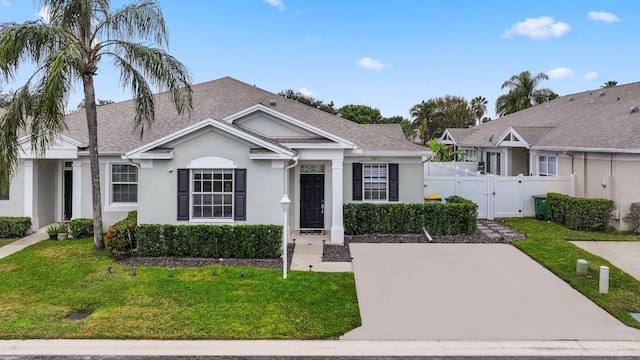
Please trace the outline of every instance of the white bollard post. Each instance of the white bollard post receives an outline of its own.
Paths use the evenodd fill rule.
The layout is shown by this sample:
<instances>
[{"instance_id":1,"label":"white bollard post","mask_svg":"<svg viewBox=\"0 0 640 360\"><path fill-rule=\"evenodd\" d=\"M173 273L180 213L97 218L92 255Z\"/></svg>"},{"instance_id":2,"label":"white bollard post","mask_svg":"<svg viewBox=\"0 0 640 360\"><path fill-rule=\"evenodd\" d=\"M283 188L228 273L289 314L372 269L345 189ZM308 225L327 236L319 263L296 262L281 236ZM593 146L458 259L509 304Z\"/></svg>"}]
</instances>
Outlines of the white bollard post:
<instances>
[{"instance_id":1,"label":"white bollard post","mask_svg":"<svg viewBox=\"0 0 640 360\"><path fill-rule=\"evenodd\" d=\"M608 292L609 286L609 268L605 266L600 266L599 292L605 294L609 293Z\"/></svg>"},{"instance_id":2,"label":"white bollard post","mask_svg":"<svg viewBox=\"0 0 640 360\"><path fill-rule=\"evenodd\" d=\"M586 260L582 259L578 259L577 261L576 270L577 274L583 276L585 276L587 273L588 262Z\"/></svg>"}]
</instances>

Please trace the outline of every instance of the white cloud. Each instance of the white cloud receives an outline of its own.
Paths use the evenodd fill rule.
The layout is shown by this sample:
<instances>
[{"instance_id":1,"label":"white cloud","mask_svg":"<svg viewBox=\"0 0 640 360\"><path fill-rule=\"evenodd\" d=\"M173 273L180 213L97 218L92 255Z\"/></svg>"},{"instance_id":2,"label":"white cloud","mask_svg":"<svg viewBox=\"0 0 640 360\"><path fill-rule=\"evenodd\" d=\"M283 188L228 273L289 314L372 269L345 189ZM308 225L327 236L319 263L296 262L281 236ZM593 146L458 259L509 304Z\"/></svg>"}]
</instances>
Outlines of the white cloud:
<instances>
[{"instance_id":1,"label":"white cloud","mask_svg":"<svg viewBox=\"0 0 640 360\"><path fill-rule=\"evenodd\" d=\"M298 92L305 96L309 97L313 97L314 95L314 93L310 91L305 87L303 87L299 89Z\"/></svg>"},{"instance_id":2,"label":"white cloud","mask_svg":"<svg viewBox=\"0 0 640 360\"><path fill-rule=\"evenodd\" d=\"M598 79L599 78L599 74L598 73L594 71L595 72L590 72L584 75L583 78L584 80L589 81L594 81Z\"/></svg>"},{"instance_id":3,"label":"white cloud","mask_svg":"<svg viewBox=\"0 0 640 360\"><path fill-rule=\"evenodd\" d=\"M598 12L592 11L588 13L588 17L593 20L598 21L602 21L608 23L618 22L621 20L614 14L602 11Z\"/></svg>"},{"instance_id":4,"label":"white cloud","mask_svg":"<svg viewBox=\"0 0 640 360\"><path fill-rule=\"evenodd\" d=\"M575 77L575 73L570 69L561 67L563 68L559 68L553 69L547 72L546 73L550 79L566 79Z\"/></svg>"},{"instance_id":5,"label":"white cloud","mask_svg":"<svg viewBox=\"0 0 640 360\"><path fill-rule=\"evenodd\" d=\"M546 39L552 37L560 37L566 34L570 30L570 26L563 22L557 22L551 17L544 16L537 18L528 18L523 22L518 22L509 29L504 32L502 36L506 38L511 38L512 35L518 35L527 36L533 39Z\"/></svg>"},{"instance_id":6,"label":"white cloud","mask_svg":"<svg viewBox=\"0 0 640 360\"><path fill-rule=\"evenodd\" d=\"M4 6L10 6L10 2L9 4L8 0L2 0L1 2L0 0L0 4Z\"/></svg>"},{"instance_id":7,"label":"white cloud","mask_svg":"<svg viewBox=\"0 0 640 360\"><path fill-rule=\"evenodd\" d=\"M379 60L373 59L369 57L364 57L358 61L358 66L369 70L382 70L385 68L389 67L389 66L382 63Z\"/></svg>"},{"instance_id":8,"label":"white cloud","mask_svg":"<svg viewBox=\"0 0 640 360\"><path fill-rule=\"evenodd\" d=\"M286 9L284 4L282 0L265 0L265 2L272 6L276 7L277 9L281 11L285 11Z\"/></svg>"},{"instance_id":9,"label":"white cloud","mask_svg":"<svg viewBox=\"0 0 640 360\"><path fill-rule=\"evenodd\" d=\"M48 23L50 22L51 18L51 16L49 8L45 6L46 7L42 7L39 12L35 14L35 15L43 20L43 22Z\"/></svg>"}]
</instances>

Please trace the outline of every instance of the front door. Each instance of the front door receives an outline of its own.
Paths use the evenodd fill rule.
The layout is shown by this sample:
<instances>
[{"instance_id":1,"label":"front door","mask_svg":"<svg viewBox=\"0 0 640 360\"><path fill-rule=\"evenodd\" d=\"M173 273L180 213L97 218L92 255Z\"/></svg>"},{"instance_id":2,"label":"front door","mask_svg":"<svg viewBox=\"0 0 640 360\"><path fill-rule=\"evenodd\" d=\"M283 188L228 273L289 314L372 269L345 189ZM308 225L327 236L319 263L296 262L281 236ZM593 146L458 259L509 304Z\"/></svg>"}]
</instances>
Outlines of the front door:
<instances>
[{"instance_id":1,"label":"front door","mask_svg":"<svg viewBox=\"0 0 640 360\"><path fill-rule=\"evenodd\" d=\"M72 170L64 169L63 190L63 220L70 220L73 216L72 210L73 188L73 174Z\"/></svg>"},{"instance_id":2,"label":"front door","mask_svg":"<svg viewBox=\"0 0 640 360\"><path fill-rule=\"evenodd\" d=\"M321 230L324 226L324 174L300 174L300 187L301 191L300 198L301 205L300 210L300 228L305 229L320 228Z\"/></svg>"}]
</instances>

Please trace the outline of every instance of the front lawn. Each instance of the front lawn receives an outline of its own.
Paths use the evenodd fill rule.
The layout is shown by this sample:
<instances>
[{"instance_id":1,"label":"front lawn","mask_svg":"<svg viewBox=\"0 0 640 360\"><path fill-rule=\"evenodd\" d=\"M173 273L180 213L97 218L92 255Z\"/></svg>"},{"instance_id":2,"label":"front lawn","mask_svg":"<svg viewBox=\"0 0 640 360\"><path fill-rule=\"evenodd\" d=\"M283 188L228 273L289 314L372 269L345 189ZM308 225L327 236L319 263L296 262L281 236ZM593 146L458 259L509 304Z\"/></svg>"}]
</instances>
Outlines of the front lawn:
<instances>
[{"instance_id":1,"label":"front lawn","mask_svg":"<svg viewBox=\"0 0 640 360\"><path fill-rule=\"evenodd\" d=\"M541 221L531 218L512 218L501 220L506 224L527 235L527 240L514 242L513 245L520 249L604 309L628 326L640 328L640 324L628 312L640 312L640 282L602 258L586 251L568 242L581 240L592 241L639 241L638 236L629 233L574 231L556 223ZM609 294L599 294L599 266L608 266L610 271ZM576 275L576 263L578 259L585 259L589 263L587 277Z\"/></svg>"},{"instance_id":2,"label":"front lawn","mask_svg":"<svg viewBox=\"0 0 640 360\"><path fill-rule=\"evenodd\" d=\"M360 319L353 273L289 272L287 280L282 279L282 270L216 266L216 274L212 275L212 267L173 269L171 277L167 268L149 267L137 267L137 275L132 275L131 268L118 265L102 251L93 251L91 239L62 241L45 241L0 260L0 338L99 338L122 339L130 338L147 339L323 339L334 338L360 325ZM80 321L66 318L73 313L84 313L90 315ZM111 265L111 273L106 270Z\"/></svg>"}]
</instances>

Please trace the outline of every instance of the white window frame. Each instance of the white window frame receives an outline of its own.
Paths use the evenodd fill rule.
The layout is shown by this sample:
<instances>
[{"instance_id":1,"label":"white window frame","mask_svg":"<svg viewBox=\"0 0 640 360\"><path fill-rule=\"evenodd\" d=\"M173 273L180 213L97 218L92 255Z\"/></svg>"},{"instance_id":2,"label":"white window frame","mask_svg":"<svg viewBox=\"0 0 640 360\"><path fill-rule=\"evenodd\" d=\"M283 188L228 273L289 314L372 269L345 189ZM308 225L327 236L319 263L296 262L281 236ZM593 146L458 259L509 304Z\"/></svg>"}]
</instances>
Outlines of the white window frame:
<instances>
[{"instance_id":1,"label":"white window frame","mask_svg":"<svg viewBox=\"0 0 640 360\"><path fill-rule=\"evenodd\" d=\"M485 168L485 173L494 175L501 176L502 172L501 166L503 157L502 152L498 151L486 151ZM490 161L490 158L493 154L494 158L495 156L494 161ZM494 164L491 169L488 167L492 164ZM498 162L498 156L501 157Z\"/></svg>"},{"instance_id":2,"label":"white window frame","mask_svg":"<svg viewBox=\"0 0 640 360\"><path fill-rule=\"evenodd\" d=\"M104 164L106 169L105 174L108 184L105 188L104 197L106 206L105 204L104 211L107 212L116 212L135 211L138 207L138 203L140 195L139 174L140 169L136 166L130 163L122 162L108 162ZM136 182L137 188L137 202L113 202L113 188L114 182L112 181L113 165L126 165L131 166L137 169L137 177L138 181Z\"/></svg>"},{"instance_id":3,"label":"white window frame","mask_svg":"<svg viewBox=\"0 0 640 360\"><path fill-rule=\"evenodd\" d=\"M362 197L364 202L388 202L389 196L389 163L363 163L362 185L363 187L362 191L363 191ZM376 173L377 177L371 177L367 180L366 171L367 167L371 168L375 167L378 169L385 167L384 189L380 188L367 190L367 184L379 184L384 183L378 179L380 179L380 172ZM367 195L371 196L375 190L379 196L381 191L384 191L384 198L382 199L367 198Z\"/></svg>"},{"instance_id":4,"label":"white window frame","mask_svg":"<svg viewBox=\"0 0 640 360\"><path fill-rule=\"evenodd\" d=\"M464 161L467 162L477 162L477 150L475 149L463 149L464 151Z\"/></svg>"},{"instance_id":5,"label":"white window frame","mask_svg":"<svg viewBox=\"0 0 640 360\"><path fill-rule=\"evenodd\" d=\"M192 168L190 171L190 180L189 197L190 195L189 213L190 221L197 222L233 222L235 214L235 176L234 169L228 168ZM205 179L196 180L195 176L198 172L204 174L204 172L211 172L211 191L204 191L204 183ZM214 191L214 185L215 181L214 176L216 172L221 173L223 178L218 181L222 181L222 191ZM196 203L196 196L202 196L203 201L206 196L211 196L211 204ZM211 207L211 217L202 217L205 207ZM223 215L219 217L214 216L216 206L221 206ZM214 204L213 198L217 196L221 196L222 202L220 205ZM230 216L224 216L224 207L231 206L231 211ZM231 183L231 191L224 191L225 182ZM195 210L198 205L201 209L201 216L195 217ZM196 192L196 181L202 182L199 192ZM224 199L226 196L230 196L230 204L227 204ZM225 174L230 174L231 178L227 181L224 177Z\"/></svg>"},{"instance_id":6,"label":"white window frame","mask_svg":"<svg viewBox=\"0 0 640 360\"><path fill-rule=\"evenodd\" d=\"M555 177L558 173L558 160L556 155L538 155L538 176L550 176ZM553 159L553 169L550 168L551 159ZM544 161L544 166L542 165Z\"/></svg>"}]
</instances>

